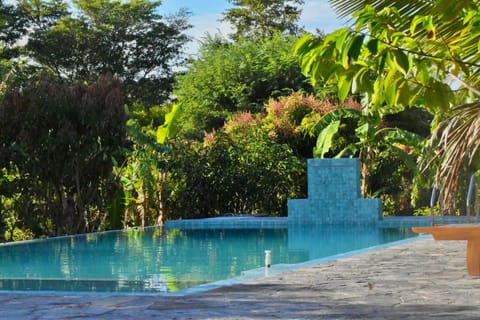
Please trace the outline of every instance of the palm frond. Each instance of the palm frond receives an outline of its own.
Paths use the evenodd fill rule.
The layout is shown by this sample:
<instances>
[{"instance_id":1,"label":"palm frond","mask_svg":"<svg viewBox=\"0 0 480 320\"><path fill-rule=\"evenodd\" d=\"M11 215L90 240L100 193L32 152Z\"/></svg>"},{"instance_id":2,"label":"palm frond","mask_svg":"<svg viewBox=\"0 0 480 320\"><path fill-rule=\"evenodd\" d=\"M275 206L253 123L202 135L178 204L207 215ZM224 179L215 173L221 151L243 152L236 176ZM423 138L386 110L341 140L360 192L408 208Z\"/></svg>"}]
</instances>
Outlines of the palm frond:
<instances>
[{"instance_id":1,"label":"palm frond","mask_svg":"<svg viewBox=\"0 0 480 320\"><path fill-rule=\"evenodd\" d=\"M348 17L357 11L363 9L365 6L370 5L379 10L389 7L396 7L401 15L407 17L413 17L420 14L421 15L428 14L436 1L432 0L419 0L415 1L407 0L336 0L329 0L330 5L333 7L339 17Z\"/></svg>"},{"instance_id":2,"label":"palm frond","mask_svg":"<svg viewBox=\"0 0 480 320\"><path fill-rule=\"evenodd\" d=\"M461 177L465 177L465 173L471 173L476 172L479 158L480 136L480 102L475 102L470 104L462 105L454 108L450 117L442 122L433 133L430 144L432 155L429 159L429 161L422 164L422 170L426 171L434 165L438 165L435 179L437 185L442 185L443 200L445 209L455 207L461 184L465 182Z\"/></svg>"}]
</instances>

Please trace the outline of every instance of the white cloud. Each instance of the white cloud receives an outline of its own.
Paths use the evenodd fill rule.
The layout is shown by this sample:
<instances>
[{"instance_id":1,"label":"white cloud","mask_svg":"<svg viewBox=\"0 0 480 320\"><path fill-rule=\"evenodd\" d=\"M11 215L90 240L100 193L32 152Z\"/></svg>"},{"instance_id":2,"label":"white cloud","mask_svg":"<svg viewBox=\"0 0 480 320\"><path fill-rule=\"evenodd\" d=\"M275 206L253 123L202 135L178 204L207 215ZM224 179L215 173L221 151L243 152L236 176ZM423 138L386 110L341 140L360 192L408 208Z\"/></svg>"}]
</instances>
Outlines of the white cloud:
<instances>
[{"instance_id":1,"label":"white cloud","mask_svg":"<svg viewBox=\"0 0 480 320\"><path fill-rule=\"evenodd\" d=\"M345 23L345 19L341 20L337 18L335 13L326 0L317 0L311 1L307 0L302 8L302 14L300 18L299 25L305 28L307 31L314 32L318 29L327 33L339 28ZM229 34L233 32L232 26L227 23L218 21L224 16L221 12L201 15L195 15L190 17L189 21L194 27L186 32L186 33L194 39L186 46L186 54L196 54L200 45L200 41L205 38L207 34L213 35L218 34L226 37Z\"/></svg>"},{"instance_id":2,"label":"white cloud","mask_svg":"<svg viewBox=\"0 0 480 320\"><path fill-rule=\"evenodd\" d=\"M299 25L304 27L308 31L313 32L317 29L327 33L332 31L341 27L345 20L341 20L337 18L335 13L326 0L307 0L302 8L302 14L300 18ZM226 37L229 34L233 32L232 26L227 23L218 21L224 16L221 12L201 15L195 15L190 18L189 21L194 27L186 32L194 39L188 45L186 51L189 54L198 52L199 42L208 34L212 35L219 34Z\"/></svg>"},{"instance_id":3,"label":"white cloud","mask_svg":"<svg viewBox=\"0 0 480 320\"><path fill-rule=\"evenodd\" d=\"M227 23L218 21L222 18L222 14L210 14L204 15L192 16L189 21L193 26L193 28L189 30L189 35L193 36L196 39L201 39L205 37L207 33L212 35L220 33L222 35L227 35L232 32L232 27Z\"/></svg>"},{"instance_id":4,"label":"white cloud","mask_svg":"<svg viewBox=\"0 0 480 320\"><path fill-rule=\"evenodd\" d=\"M327 1L306 1L306 2L303 8L302 15L302 20L311 22L315 21L319 18L329 18L335 15L334 11L328 3Z\"/></svg>"},{"instance_id":5,"label":"white cloud","mask_svg":"<svg viewBox=\"0 0 480 320\"><path fill-rule=\"evenodd\" d=\"M190 24L194 26L186 32L186 33L194 39L187 45L187 53L190 54L198 52L198 50L200 43L208 34L213 36L214 35L219 34L224 37L233 32L233 29L230 24L223 22L218 21L224 16L221 14L209 14L205 15L200 15L192 16L189 20Z\"/></svg>"},{"instance_id":6,"label":"white cloud","mask_svg":"<svg viewBox=\"0 0 480 320\"><path fill-rule=\"evenodd\" d=\"M306 1L302 9L302 14L300 20L300 25L305 27L306 30L313 32L318 29L327 33L339 28L347 21L344 19L340 20L336 15L333 9L326 0L319 0L315 1Z\"/></svg>"}]
</instances>

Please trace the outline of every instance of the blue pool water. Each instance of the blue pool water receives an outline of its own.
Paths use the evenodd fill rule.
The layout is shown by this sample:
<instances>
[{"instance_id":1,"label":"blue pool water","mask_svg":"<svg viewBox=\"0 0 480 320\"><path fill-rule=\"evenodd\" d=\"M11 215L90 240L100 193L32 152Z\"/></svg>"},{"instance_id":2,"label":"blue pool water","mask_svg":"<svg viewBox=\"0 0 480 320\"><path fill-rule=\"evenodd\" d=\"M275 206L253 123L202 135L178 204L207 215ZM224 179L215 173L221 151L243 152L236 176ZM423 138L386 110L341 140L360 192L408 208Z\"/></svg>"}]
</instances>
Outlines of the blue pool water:
<instances>
[{"instance_id":1,"label":"blue pool water","mask_svg":"<svg viewBox=\"0 0 480 320\"><path fill-rule=\"evenodd\" d=\"M264 251L271 250L272 264L294 264L404 239L415 235L407 229L383 229L375 227L312 227L290 226L289 228L257 229L214 229L190 230L155 228L136 229L9 244L0 246L0 290L30 290L63 291L170 293L204 284L236 277L249 270L264 267L265 260Z\"/></svg>"}]
</instances>

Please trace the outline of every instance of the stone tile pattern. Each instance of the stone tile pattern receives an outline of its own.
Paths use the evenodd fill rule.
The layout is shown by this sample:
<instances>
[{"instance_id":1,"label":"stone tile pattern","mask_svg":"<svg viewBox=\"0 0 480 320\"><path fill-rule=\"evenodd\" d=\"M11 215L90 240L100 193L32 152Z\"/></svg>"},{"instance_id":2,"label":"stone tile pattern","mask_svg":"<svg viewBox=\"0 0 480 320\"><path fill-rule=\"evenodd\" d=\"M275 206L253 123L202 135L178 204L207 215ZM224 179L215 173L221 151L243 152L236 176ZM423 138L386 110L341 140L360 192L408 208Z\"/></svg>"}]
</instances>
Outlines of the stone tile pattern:
<instances>
[{"instance_id":1,"label":"stone tile pattern","mask_svg":"<svg viewBox=\"0 0 480 320\"><path fill-rule=\"evenodd\" d=\"M360 195L360 163L359 159L343 158L345 159L308 159L307 164L308 199L289 199L288 204L288 223L342 224L378 224L382 216L382 206L381 199L362 199Z\"/></svg>"}]
</instances>

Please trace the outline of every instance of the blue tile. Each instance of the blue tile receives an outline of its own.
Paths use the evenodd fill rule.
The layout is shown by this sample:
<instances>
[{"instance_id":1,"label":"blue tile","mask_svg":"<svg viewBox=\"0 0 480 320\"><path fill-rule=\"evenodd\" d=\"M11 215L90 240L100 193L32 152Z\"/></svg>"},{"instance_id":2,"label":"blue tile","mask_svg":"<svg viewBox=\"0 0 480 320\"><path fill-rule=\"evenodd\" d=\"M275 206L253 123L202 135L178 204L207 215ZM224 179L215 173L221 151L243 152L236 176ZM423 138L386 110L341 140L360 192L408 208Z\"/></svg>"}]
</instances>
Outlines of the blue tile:
<instances>
[{"instance_id":1,"label":"blue tile","mask_svg":"<svg viewBox=\"0 0 480 320\"><path fill-rule=\"evenodd\" d=\"M360 199L360 163L359 159L308 159L307 162L308 199L304 199L300 202L294 199L288 201L288 220L296 223L300 222L311 221L322 224L355 224L359 223L374 224L378 224L381 219L381 199Z\"/></svg>"}]
</instances>

